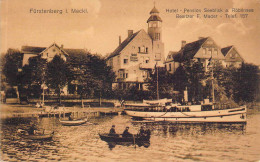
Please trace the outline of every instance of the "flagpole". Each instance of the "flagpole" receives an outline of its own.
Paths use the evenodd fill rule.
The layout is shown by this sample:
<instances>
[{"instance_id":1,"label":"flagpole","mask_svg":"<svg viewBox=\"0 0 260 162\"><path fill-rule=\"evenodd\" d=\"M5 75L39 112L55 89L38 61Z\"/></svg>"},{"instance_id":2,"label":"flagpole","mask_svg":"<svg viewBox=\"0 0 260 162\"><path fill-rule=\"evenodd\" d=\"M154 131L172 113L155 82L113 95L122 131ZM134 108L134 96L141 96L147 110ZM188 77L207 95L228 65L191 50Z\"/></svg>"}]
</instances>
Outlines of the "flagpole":
<instances>
[{"instance_id":1,"label":"flagpole","mask_svg":"<svg viewBox=\"0 0 260 162\"><path fill-rule=\"evenodd\" d=\"M212 63L212 69L211 73L212 81L212 100L213 106L215 101L214 92L214 80L213 69L214 67ZM211 60L212 58L212 52L211 54Z\"/></svg>"},{"instance_id":2,"label":"flagpole","mask_svg":"<svg viewBox=\"0 0 260 162\"><path fill-rule=\"evenodd\" d=\"M158 82L158 68L157 63L156 61L156 65L157 77L157 100L159 100L159 91L158 88L159 90L158 85L159 87Z\"/></svg>"}]
</instances>

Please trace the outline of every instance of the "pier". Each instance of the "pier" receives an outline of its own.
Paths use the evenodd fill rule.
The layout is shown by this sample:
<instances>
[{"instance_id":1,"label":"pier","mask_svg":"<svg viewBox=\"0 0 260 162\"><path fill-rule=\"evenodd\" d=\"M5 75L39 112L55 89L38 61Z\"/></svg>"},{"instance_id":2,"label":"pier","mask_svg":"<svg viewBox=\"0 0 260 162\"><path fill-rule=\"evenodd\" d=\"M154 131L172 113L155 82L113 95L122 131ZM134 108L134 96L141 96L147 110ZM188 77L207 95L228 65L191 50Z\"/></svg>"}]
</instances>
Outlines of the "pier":
<instances>
[{"instance_id":1,"label":"pier","mask_svg":"<svg viewBox=\"0 0 260 162\"><path fill-rule=\"evenodd\" d=\"M1 119L10 118L19 118L40 117L60 117L58 118L65 117L71 115L76 118L79 118L88 116L92 116L113 115L120 115L123 110L123 108L105 107L87 107L83 108L79 107L61 107L55 108L52 106L47 106L43 108L36 108L32 106L24 105L10 105L2 104L1 106L2 108Z\"/></svg>"}]
</instances>

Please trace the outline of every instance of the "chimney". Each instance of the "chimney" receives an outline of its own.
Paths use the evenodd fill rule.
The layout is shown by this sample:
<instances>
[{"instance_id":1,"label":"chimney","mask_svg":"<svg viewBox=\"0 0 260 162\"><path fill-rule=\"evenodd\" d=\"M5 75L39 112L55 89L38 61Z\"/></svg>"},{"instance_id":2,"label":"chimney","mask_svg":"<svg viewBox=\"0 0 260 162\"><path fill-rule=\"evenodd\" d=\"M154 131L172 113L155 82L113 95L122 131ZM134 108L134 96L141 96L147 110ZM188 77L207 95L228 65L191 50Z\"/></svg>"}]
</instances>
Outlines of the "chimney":
<instances>
[{"instance_id":1,"label":"chimney","mask_svg":"<svg viewBox=\"0 0 260 162\"><path fill-rule=\"evenodd\" d=\"M63 49L64 46L63 45L62 43L60 48Z\"/></svg>"},{"instance_id":2,"label":"chimney","mask_svg":"<svg viewBox=\"0 0 260 162\"><path fill-rule=\"evenodd\" d=\"M198 40L203 39L205 38L200 36L199 38L200 39Z\"/></svg>"},{"instance_id":3,"label":"chimney","mask_svg":"<svg viewBox=\"0 0 260 162\"><path fill-rule=\"evenodd\" d=\"M184 40L182 40L181 44L181 48L184 48L185 44L186 46L186 41Z\"/></svg>"},{"instance_id":4,"label":"chimney","mask_svg":"<svg viewBox=\"0 0 260 162\"><path fill-rule=\"evenodd\" d=\"M119 36L119 45L121 45L121 36Z\"/></svg>"},{"instance_id":5,"label":"chimney","mask_svg":"<svg viewBox=\"0 0 260 162\"><path fill-rule=\"evenodd\" d=\"M132 36L133 34L133 30L128 30L128 37Z\"/></svg>"}]
</instances>

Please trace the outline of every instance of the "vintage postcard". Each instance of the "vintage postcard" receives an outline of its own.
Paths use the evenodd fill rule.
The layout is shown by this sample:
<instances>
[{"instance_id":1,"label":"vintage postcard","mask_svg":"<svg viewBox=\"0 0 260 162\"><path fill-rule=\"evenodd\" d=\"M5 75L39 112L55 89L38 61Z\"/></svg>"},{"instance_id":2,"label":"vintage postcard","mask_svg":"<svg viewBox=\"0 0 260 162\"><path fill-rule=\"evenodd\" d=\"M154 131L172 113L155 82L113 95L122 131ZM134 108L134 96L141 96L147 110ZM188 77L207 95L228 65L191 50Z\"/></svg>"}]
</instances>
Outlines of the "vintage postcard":
<instances>
[{"instance_id":1,"label":"vintage postcard","mask_svg":"<svg viewBox=\"0 0 260 162\"><path fill-rule=\"evenodd\" d=\"M0 0L0 21L1 25L0 36L0 70L1 74L0 89L0 124L1 150L0 161L200 161L260 161L259 125L260 113L260 62L260 0L254 0L99 0Z\"/></svg>"}]
</instances>

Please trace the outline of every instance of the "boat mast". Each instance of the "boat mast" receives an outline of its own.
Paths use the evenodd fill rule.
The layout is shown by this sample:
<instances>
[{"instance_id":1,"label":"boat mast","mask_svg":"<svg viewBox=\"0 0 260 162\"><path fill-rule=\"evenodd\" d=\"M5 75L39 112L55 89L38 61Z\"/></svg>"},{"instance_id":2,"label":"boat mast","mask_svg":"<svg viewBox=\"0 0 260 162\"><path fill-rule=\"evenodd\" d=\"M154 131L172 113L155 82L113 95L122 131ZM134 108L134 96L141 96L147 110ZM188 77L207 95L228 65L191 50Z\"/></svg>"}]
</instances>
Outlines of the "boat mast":
<instances>
[{"instance_id":1,"label":"boat mast","mask_svg":"<svg viewBox=\"0 0 260 162\"><path fill-rule=\"evenodd\" d=\"M156 65L157 77L157 100L159 100L159 92L158 87L159 89L158 85L159 87L158 82L158 68L157 63L156 61Z\"/></svg>"}]
</instances>

